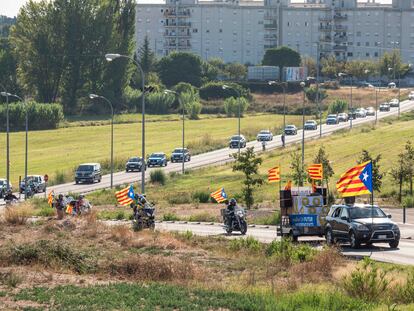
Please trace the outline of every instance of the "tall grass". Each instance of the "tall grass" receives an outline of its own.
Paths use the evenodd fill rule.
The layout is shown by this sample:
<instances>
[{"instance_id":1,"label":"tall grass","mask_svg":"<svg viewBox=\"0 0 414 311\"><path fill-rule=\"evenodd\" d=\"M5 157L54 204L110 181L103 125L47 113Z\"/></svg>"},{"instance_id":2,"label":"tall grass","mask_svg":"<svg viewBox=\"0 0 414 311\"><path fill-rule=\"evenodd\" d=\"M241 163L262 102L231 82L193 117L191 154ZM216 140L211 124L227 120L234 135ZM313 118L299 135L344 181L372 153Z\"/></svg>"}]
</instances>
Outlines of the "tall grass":
<instances>
[{"instance_id":1,"label":"tall grass","mask_svg":"<svg viewBox=\"0 0 414 311\"><path fill-rule=\"evenodd\" d=\"M157 169L156 170L152 170L150 173L150 182L154 184L166 185L167 177L164 171L165 170Z\"/></svg>"}]
</instances>

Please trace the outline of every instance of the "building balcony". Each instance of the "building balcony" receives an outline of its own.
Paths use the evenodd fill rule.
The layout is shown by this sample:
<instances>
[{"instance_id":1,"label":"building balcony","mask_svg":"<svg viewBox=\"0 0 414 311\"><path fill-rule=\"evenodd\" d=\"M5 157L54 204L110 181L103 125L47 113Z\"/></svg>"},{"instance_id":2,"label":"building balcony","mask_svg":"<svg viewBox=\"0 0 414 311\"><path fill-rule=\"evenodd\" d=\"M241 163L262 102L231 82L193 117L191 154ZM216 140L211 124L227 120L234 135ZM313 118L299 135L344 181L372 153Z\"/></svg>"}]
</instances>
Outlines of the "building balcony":
<instances>
[{"instance_id":1,"label":"building balcony","mask_svg":"<svg viewBox=\"0 0 414 311\"><path fill-rule=\"evenodd\" d=\"M335 13L334 15L334 19L337 20L346 20L348 18L347 14Z\"/></svg>"},{"instance_id":2,"label":"building balcony","mask_svg":"<svg viewBox=\"0 0 414 311\"><path fill-rule=\"evenodd\" d=\"M334 51L345 51L347 50L347 46L343 45L334 45L333 48Z\"/></svg>"},{"instance_id":3,"label":"building balcony","mask_svg":"<svg viewBox=\"0 0 414 311\"><path fill-rule=\"evenodd\" d=\"M348 27L343 25L335 25L334 30L336 32L342 32L347 31Z\"/></svg>"},{"instance_id":4,"label":"building balcony","mask_svg":"<svg viewBox=\"0 0 414 311\"><path fill-rule=\"evenodd\" d=\"M165 43L164 46L164 48L169 49L178 49L182 50L191 48L191 44L189 43L181 43L177 45L174 43Z\"/></svg>"},{"instance_id":5,"label":"building balcony","mask_svg":"<svg viewBox=\"0 0 414 311\"><path fill-rule=\"evenodd\" d=\"M337 43L343 43L348 41L348 37L346 36L334 36L334 42Z\"/></svg>"},{"instance_id":6,"label":"building balcony","mask_svg":"<svg viewBox=\"0 0 414 311\"><path fill-rule=\"evenodd\" d=\"M277 23L271 23L267 24L264 24L264 28L267 29L277 29Z\"/></svg>"},{"instance_id":7,"label":"building balcony","mask_svg":"<svg viewBox=\"0 0 414 311\"><path fill-rule=\"evenodd\" d=\"M264 37L265 40L276 40L277 38L276 34L265 34Z\"/></svg>"},{"instance_id":8,"label":"building balcony","mask_svg":"<svg viewBox=\"0 0 414 311\"><path fill-rule=\"evenodd\" d=\"M191 27L191 22L182 22L178 23L172 23L164 24L164 27L170 28L174 28L179 27L187 28Z\"/></svg>"},{"instance_id":9,"label":"building balcony","mask_svg":"<svg viewBox=\"0 0 414 311\"><path fill-rule=\"evenodd\" d=\"M321 16L320 18L319 16L319 21L324 21L325 22L333 20L332 19L332 17L330 16Z\"/></svg>"},{"instance_id":10,"label":"building balcony","mask_svg":"<svg viewBox=\"0 0 414 311\"><path fill-rule=\"evenodd\" d=\"M191 37L191 33L178 33L178 34L171 32L165 32L164 35L164 37L169 38L189 38Z\"/></svg>"},{"instance_id":11,"label":"building balcony","mask_svg":"<svg viewBox=\"0 0 414 311\"><path fill-rule=\"evenodd\" d=\"M186 17L190 17L190 11L181 11L177 12L171 11L168 11L164 12L164 14L165 17L173 18L180 17L184 18Z\"/></svg>"},{"instance_id":12,"label":"building balcony","mask_svg":"<svg viewBox=\"0 0 414 311\"><path fill-rule=\"evenodd\" d=\"M319 29L321 31L327 32L331 32L332 30L332 26L320 26Z\"/></svg>"},{"instance_id":13,"label":"building balcony","mask_svg":"<svg viewBox=\"0 0 414 311\"><path fill-rule=\"evenodd\" d=\"M332 40L331 36L321 36L319 39L320 42L331 42Z\"/></svg>"}]
</instances>

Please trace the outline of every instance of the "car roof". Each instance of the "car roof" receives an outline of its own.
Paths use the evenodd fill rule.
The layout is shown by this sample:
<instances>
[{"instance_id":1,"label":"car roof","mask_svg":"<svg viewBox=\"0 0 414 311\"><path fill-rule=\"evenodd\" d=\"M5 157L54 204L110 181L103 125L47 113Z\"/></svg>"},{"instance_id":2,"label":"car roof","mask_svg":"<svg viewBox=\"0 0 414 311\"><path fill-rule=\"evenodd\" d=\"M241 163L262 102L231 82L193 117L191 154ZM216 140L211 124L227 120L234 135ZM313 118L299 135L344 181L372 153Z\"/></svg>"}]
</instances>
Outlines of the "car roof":
<instances>
[{"instance_id":1,"label":"car roof","mask_svg":"<svg viewBox=\"0 0 414 311\"><path fill-rule=\"evenodd\" d=\"M154 152L150 155L160 154L161 155L165 155L165 153L163 152Z\"/></svg>"},{"instance_id":2,"label":"car roof","mask_svg":"<svg viewBox=\"0 0 414 311\"><path fill-rule=\"evenodd\" d=\"M379 208L377 207L379 206L375 205L360 203L354 203L356 204L348 205L344 204L340 204L332 205L331 208L336 208L340 207L347 208L373 208L371 207Z\"/></svg>"},{"instance_id":3,"label":"car roof","mask_svg":"<svg viewBox=\"0 0 414 311\"><path fill-rule=\"evenodd\" d=\"M101 165L98 163L81 163L83 164L79 164L79 166L84 165Z\"/></svg>"}]
</instances>

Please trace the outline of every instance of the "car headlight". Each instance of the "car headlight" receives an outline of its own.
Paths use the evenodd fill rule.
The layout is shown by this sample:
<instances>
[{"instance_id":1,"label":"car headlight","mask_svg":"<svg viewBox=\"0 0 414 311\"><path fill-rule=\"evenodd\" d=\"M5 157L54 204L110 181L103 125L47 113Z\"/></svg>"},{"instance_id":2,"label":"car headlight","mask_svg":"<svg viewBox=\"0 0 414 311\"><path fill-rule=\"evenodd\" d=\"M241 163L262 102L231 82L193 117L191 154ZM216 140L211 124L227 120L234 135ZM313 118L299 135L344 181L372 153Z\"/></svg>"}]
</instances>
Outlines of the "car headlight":
<instances>
[{"instance_id":1,"label":"car headlight","mask_svg":"<svg viewBox=\"0 0 414 311\"><path fill-rule=\"evenodd\" d=\"M361 231L369 231L369 228L366 226L362 224L358 224L356 227L356 230Z\"/></svg>"}]
</instances>

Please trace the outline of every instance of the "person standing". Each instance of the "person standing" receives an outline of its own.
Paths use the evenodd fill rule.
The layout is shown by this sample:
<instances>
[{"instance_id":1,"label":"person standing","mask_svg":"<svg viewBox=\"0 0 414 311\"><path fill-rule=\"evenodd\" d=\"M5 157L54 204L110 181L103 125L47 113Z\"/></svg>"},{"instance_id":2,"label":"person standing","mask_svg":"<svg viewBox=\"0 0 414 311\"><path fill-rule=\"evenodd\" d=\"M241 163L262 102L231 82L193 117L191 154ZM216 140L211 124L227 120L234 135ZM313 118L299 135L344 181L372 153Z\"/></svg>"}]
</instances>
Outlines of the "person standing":
<instances>
[{"instance_id":1,"label":"person standing","mask_svg":"<svg viewBox=\"0 0 414 311\"><path fill-rule=\"evenodd\" d=\"M57 213L57 219L59 220L63 219L64 215L65 205L64 199L62 194L59 194L58 198L55 204L55 206Z\"/></svg>"}]
</instances>

